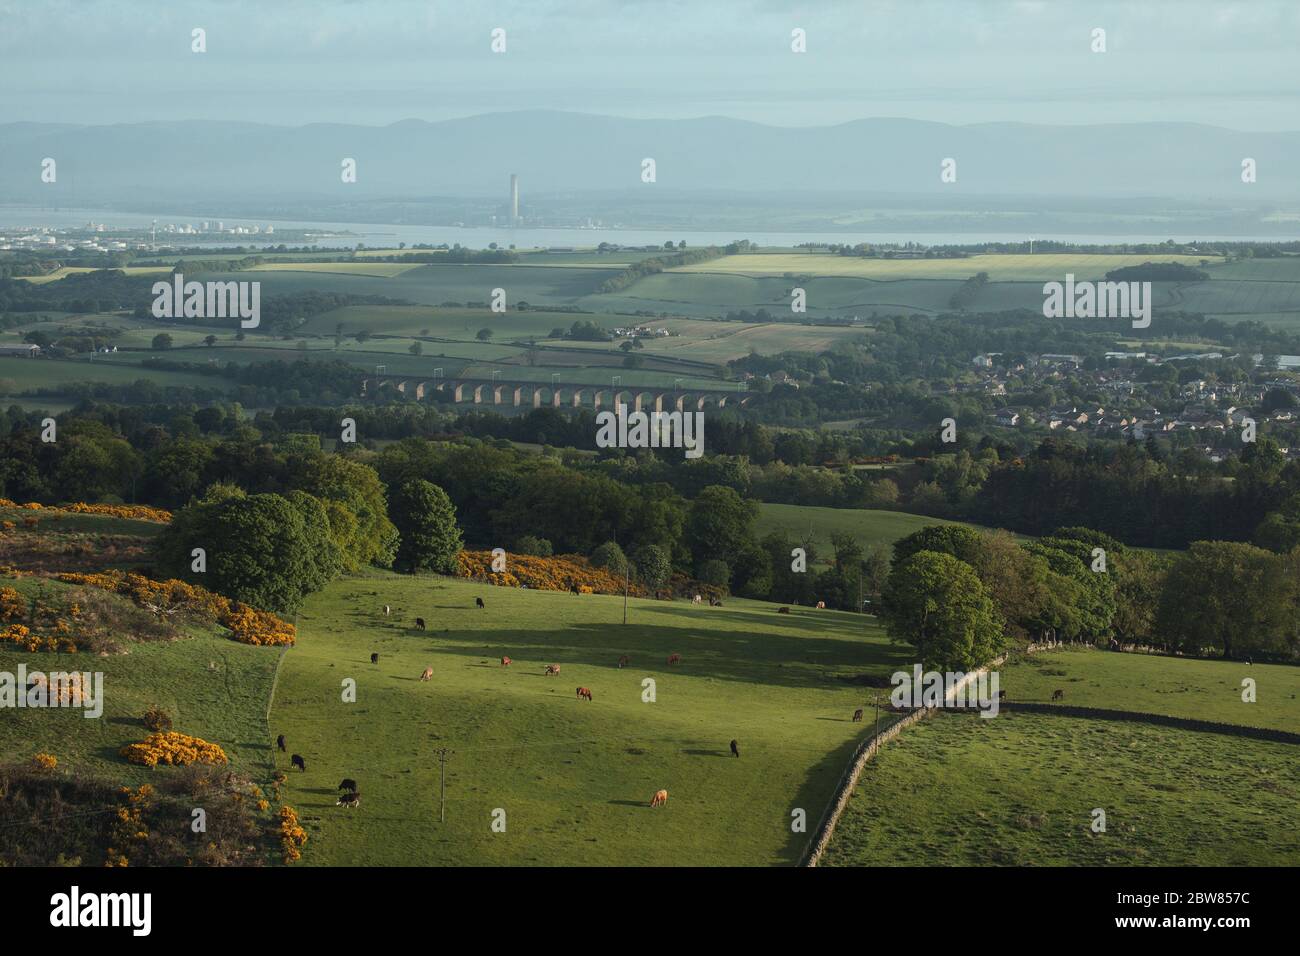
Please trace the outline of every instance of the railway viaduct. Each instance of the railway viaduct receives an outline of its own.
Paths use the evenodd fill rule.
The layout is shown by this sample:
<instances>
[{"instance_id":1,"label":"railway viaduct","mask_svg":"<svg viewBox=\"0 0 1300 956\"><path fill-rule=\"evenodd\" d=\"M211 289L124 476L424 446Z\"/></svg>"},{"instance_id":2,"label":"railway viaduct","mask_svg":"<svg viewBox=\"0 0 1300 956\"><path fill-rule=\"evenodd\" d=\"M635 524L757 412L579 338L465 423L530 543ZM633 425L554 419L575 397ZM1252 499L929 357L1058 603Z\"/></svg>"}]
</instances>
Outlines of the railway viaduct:
<instances>
[{"instance_id":1,"label":"railway viaduct","mask_svg":"<svg viewBox=\"0 0 1300 956\"><path fill-rule=\"evenodd\" d=\"M466 378L443 378L429 379L405 376L382 376L362 380L362 397L373 397L389 390L418 401L432 399L435 393L449 393L453 402L520 408L586 408L614 410L620 403L635 411L696 411L710 407L744 407L753 397L739 386L728 389L671 389L636 387L557 384Z\"/></svg>"}]
</instances>

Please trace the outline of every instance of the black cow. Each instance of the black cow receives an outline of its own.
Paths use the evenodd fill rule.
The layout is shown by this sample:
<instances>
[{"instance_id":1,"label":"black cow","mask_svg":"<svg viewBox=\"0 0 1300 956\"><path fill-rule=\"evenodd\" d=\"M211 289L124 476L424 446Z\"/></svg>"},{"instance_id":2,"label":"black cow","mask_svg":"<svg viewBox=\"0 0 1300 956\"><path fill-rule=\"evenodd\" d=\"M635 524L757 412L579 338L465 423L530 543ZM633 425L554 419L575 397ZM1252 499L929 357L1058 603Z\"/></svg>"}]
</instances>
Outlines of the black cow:
<instances>
[{"instance_id":1,"label":"black cow","mask_svg":"<svg viewBox=\"0 0 1300 956\"><path fill-rule=\"evenodd\" d=\"M355 807L359 807L360 797L359 792L348 792L340 795L340 796L335 806Z\"/></svg>"},{"instance_id":2,"label":"black cow","mask_svg":"<svg viewBox=\"0 0 1300 956\"><path fill-rule=\"evenodd\" d=\"M417 617L415 622L417 627L421 630L425 630L425 622L423 618Z\"/></svg>"},{"instance_id":3,"label":"black cow","mask_svg":"<svg viewBox=\"0 0 1300 956\"><path fill-rule=\"evenodd\" d=\"M358 789L356 782L350 778L346 778L341 781L338 788L339 790L356 792Z\"/></svg>"},{"instance_id":4,"label":"black cow","mask_svg":"<svg viewBox=\"0 0 1300 956\"><path fill-rule=\"evenodd\" d=\"M999 690L998 699L1001 700L1006 698L1006 690Z\"/></svg>"},{"instance_id":5,"label":"black cow","mask_svg":"<svg viewBox=\"0 0 1300 956\"><path fill-rule=\"evenodd\" d=\"M372 653L370 659L372 664L377 664L379 661L379 655L376 651L376 653Z\"/></svg>"},{"instance_id":6,"label":"black cow","mask_svg":"<svg viewBox=\"0 0 1300 956\"><path fill-rule=\"evenodd\" d=\"M284 752L286 751L286 745L285 738L283 734L282 734L277 737L277 746L279 751Z\"/></svg>"},{"instance_id":7,"label":"black cow","mask_svg":"<svg viewBox=\"0 0 1300 956\"><path fill-rule=\"evenodd\" d=\"M738 742L734 738L730 743L730 750L733 756L739 757Z\"/></svg>"},{"instance_id":8,"label":"black cow","mask_svg":"<svg viewBox=\"0 0 1300 956\"><path fill-rule=\"evenodd\" d=\"M305 762L303 757L294 753L291 757L291 766L297 767L305 773Z\"/></svg>"},{"instance_id":9,"label":"black cow","mask_svg":"<svg viewBox=\"0 0 1300 956\"><path fill-rule=\"evenodd\" d=\"M1063 699L1064 693L1062 689L1058 689L1053 692L1052 696L1052 700L1056 700Z\"/></svg>"},{"instance_id":10,"label":"black cow","mask_svg":"<svg viewBox=\"0 0 1300 956\"><path fill-rule=\"evenodd\" d=\"M580 596L581 594L579 587L575 584L570 584L570 593L576 596Z\"/></svg>"},{"instance_id":11,"label":"black cow","mask_svg":"<svg viewBox=\"0 0 1300 956\"><path fill-rule=\"evenodd\" d=\"M858 722L862 721L863 717L863 708L859 708L855 710L852 719L853 722Z\"/></svg>"},{"instance_id":12,"label":"black cow","mask_svg":"<svg viewBox=\"0 0 1300 956\"><path fill-rule=\"evenodd\" d=\"M481 597L476 597L476 607L481 609L485 609L485 603Z\"/></svg>"}]
</instances>

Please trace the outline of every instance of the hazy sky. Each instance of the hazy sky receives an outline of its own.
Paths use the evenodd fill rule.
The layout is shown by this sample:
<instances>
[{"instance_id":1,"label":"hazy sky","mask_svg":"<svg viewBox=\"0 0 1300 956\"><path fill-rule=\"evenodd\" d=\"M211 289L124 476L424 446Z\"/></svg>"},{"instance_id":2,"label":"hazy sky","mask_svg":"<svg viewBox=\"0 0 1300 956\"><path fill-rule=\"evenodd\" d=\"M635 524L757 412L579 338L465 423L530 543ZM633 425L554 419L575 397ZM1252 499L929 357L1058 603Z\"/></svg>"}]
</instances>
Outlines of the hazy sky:
<instances>
[{"instance_id":1,"label":"hazy sky","mask_svg":"<svg viewBox=\"0 0 1300 956\"><path fill-rule=\"evenodd\" d=\"M1180 120L1251 130L1300 129L1300 3L1295 0L1120 0L824 0L784 3L767 0L466 0L455 2L333 0L0 0L0 121L104 123L175 119L239 119L293 125L314 122L385 124L408 118L435 119L515 109L550 108L640 117L730 116L779 125L829 124L864 117L897 116L956 123L1011 121L1059 124ZM207 30L208 53L190 53L190 33L196 26ZM808 53L791 53L791 29L806 30ZM505 28L507 52L491 53L490 32ZM1091 32L1106 29L1107 53L1091 53Z\"/></svg>"}]
</instances>

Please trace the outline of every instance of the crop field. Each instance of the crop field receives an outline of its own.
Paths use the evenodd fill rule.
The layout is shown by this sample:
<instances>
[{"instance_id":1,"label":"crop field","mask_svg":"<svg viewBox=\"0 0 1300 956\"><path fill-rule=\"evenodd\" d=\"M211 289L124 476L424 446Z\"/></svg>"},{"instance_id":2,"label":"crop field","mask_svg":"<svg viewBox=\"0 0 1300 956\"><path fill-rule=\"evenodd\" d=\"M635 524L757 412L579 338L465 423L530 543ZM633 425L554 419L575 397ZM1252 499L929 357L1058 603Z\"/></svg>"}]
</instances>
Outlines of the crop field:
<instances>
[{"instance_id":1,"label":"crop field","mask_svg":"<svg viewBox=\"0 0 1300 956\"><path fill-rule=\"evenodd\" d=\"M828 866L1006 865L1037 866L1155 865L1224 866L1292 865L1300 855L1300 836L1292 823L1300 812L1300 763L1297 746L1129 723L1005 711L988 720L971 714L941 713L906 730L867 764L821 863ZM1092 832L1093 810L1105 811L1105 833Z\"/></svg>"},{"instance_id":2,"label":"crop field","mask_svg":"<svg viewBox=\"0 0 1300 956\"><path fill-rule=\"evenodd\" d=\"M1197 268L1207 257L1180 255L1116 255L1075 253L1005 254L985 254L953 259L875 259L843 256L793 253L760 254L737 255L670 269L672 273L707 273L757 276L810 275L816 277L850 277L883 280L916 279L948 279L963 280L980 272L987 272L991 281L1039 281L1062 280L1067 273L1073 273L1078 280L1102 278L1109 271L1146 262L1177 262Z\"/></svg>"},{"instance_id":3,"label":"crop field","mask_svg":"<svg viewBox=\"0 0 1300 956\"><path fill-rule=\"evenodd\" d=\"M625 627L620 598L498 588L476 583L374 572L336 583L309 599L298 619L299 643L283 660L271 716L271 734L285 733L291 750L305 756L307 772L290 771L286 754L276 758L289 777L284 791L312 834L303 855L306 864L392 865L766 865L795 863L808 835L791 833L791 812L802 807L814 827L863 728L849 719L865 694L851 679L860 674L888 675L902 663L902 654L861 616L825 611L776 616L771 605L731 599L723 609L631 599ZM356 811L334 807L337 784L344 776L357 779L363 803ZM447 748L446 823L439 821L439 748ZM357 703L341 703L340 680L357 680ZM669 791L668 807L651 810L647 801L661 787ZM492 831L494 810L505 812L506 832ZM646 678L654 680L655 702L642 702ZM593 690L592 702L574 699L579 684ZM562 665L558 679L542 676L545 664ZM412 628L417 614L429 621L428 632ZM732 738L739 742L740 759L727 752ZM381 604L393 604L394 617L383 618ZM665 665L671 653L681 653L681 665ZM615 666L626 653L630 667ZM433 679L418 680L428 666Z\"/></svg>"},{"instance_id":4,"label":"crop field","mask_svg":"<svg viewBox=\"0 0 1300 956\"><path fill-rule=\"evenodd\" d=\"M33 284L43 284L56 281L72 274L100 271L89 267L69 267L65 266L55 270L43 276L27 277L19 277ZM119 269L128 275L147 275L154 274L163 275L171 272L171 266L127 266Z\"/></svg>"}]
</instances>

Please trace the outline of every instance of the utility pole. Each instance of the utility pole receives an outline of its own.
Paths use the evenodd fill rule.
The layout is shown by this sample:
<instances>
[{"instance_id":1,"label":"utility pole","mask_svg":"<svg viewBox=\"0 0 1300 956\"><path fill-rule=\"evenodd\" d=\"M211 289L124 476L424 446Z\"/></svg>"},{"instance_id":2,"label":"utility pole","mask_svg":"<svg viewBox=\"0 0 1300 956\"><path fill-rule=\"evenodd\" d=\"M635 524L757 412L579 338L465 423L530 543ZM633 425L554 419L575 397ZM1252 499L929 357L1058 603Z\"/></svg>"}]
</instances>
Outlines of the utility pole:
<instances>
[{"instance_id":1,"label":"utility pole","mask_svg":"<svg viewBox=\"0 0 1300 956\"><path fill-rule=\"evenodd\" d=\"M623 598L623 624L626 625L627 621L627 604L630 576L630 565L625 562L625 588Z\"/></svg>"},{"instance_id":2,"label":"utility pole","mask_svg":"<svg viewBox=\"0 0 1300 956\"><path fill-rule=\"evenodd\" d=\"M435 752L440 756L441 770L440 816L442 823L445 823L445 792L446 770L446 758L452 751L448 748L440 748Z\"/></svg>"}]
</instances>

